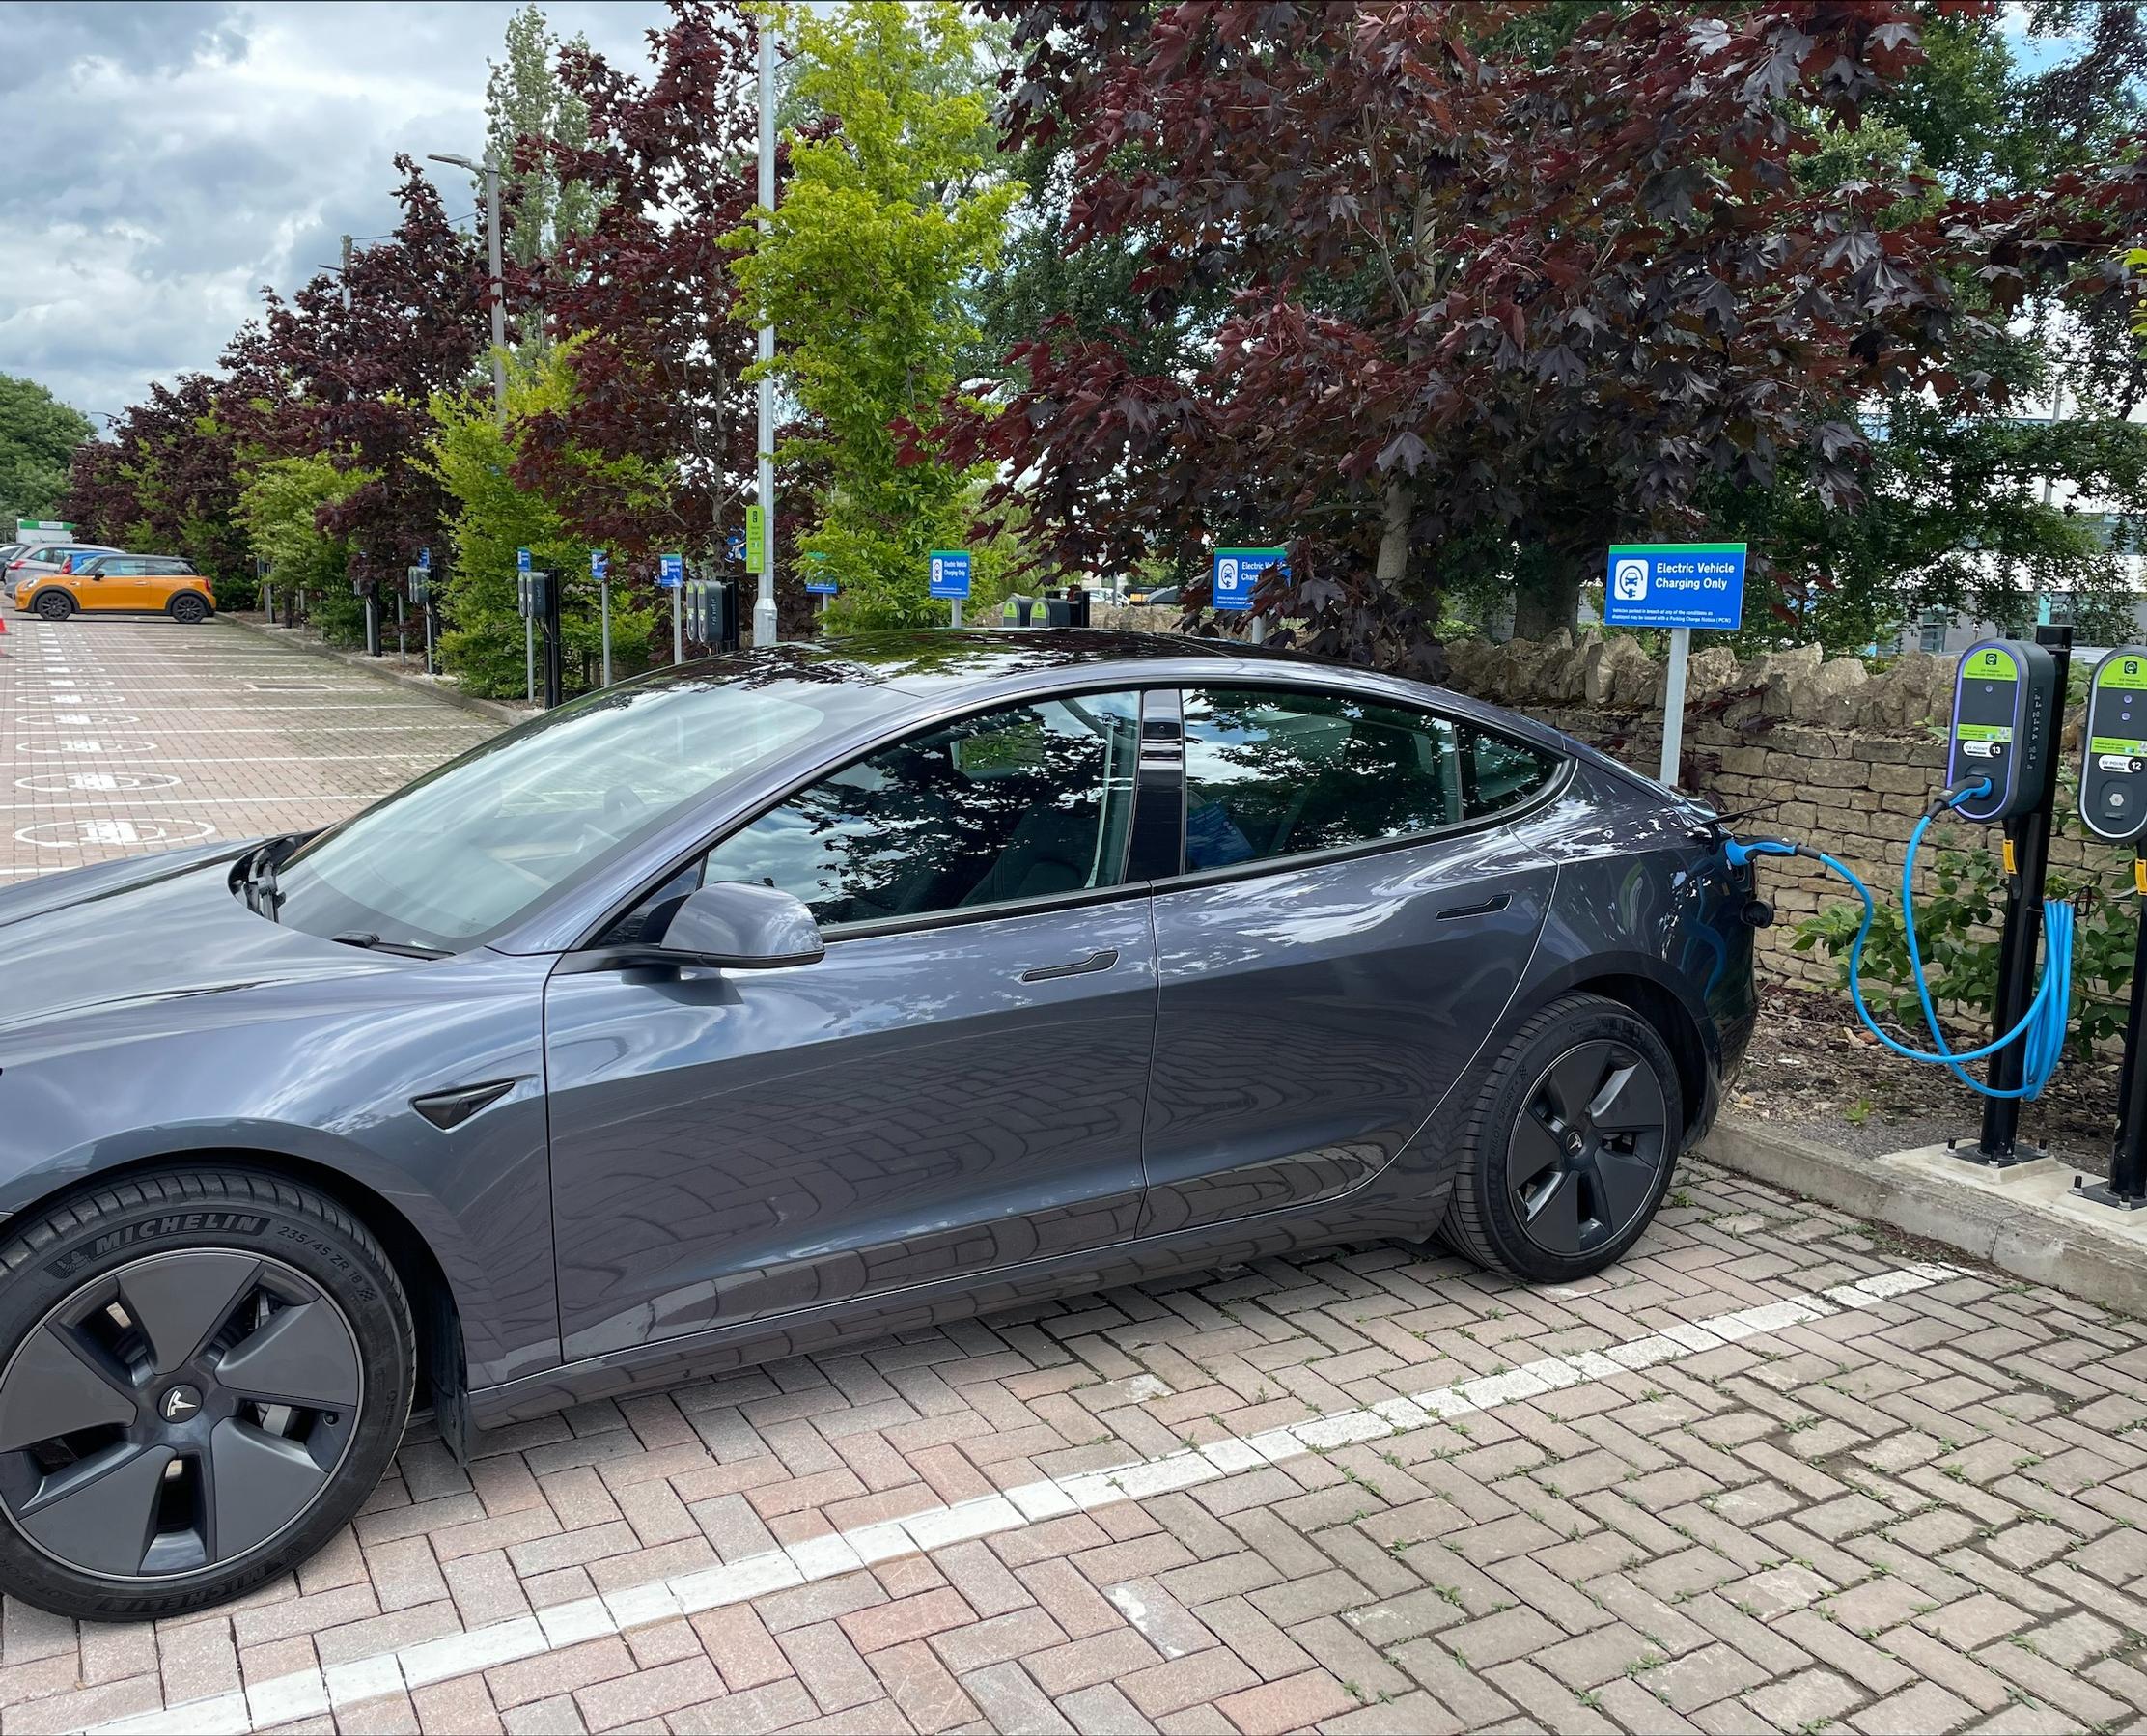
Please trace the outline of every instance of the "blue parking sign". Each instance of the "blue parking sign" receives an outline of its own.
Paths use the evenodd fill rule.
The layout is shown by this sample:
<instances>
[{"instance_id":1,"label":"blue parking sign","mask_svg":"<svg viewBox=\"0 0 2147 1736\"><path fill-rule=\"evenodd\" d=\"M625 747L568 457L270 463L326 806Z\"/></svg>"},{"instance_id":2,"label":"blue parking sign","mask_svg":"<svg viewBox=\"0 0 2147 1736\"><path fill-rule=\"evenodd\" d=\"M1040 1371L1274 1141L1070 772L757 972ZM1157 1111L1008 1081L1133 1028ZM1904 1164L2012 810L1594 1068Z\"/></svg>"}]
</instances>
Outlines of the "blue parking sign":
<instances>
[{"instance_id":1,"label":"blue parking sign","mask_svg":"<svg viewBox=\"0 0 2147 1736\"><path fill-rule=\"evenodd\" d=\"M1746 544L1612 545L1608 551L1603 617L1612 626L1736 630L1741 625L1747 549Z\"/></svg>"},{"instance_id":2,"label":"blue parking sign","mask_svg":"<svg viewBox=\"0 0 2147 1736\"><path fill-rule=\"evenodd\" d=\"M664 554L659 557L659 571L658 583L660 588L678 589L683 582L683 563L682 554Z\"/></svg>"},{"instance_id":3,"label":"blue parking sign","mask_svg":"<svg viewBox=\"0 0 2147 1736\"><path fill-rule=\"evenodd\" d=\"M1254 592L1262 575L1271 567L1285 564L1286 549L1275 547L1219 547L1214 550L1212 576L1213 606L1220 612L1249 612Z\"/></svg>"},{"instance_id":4,"label":"blue parking sign","mask_svg":"<svg viewBox=\"0 0 2147 1736\"><path fill-rule=\"evenodd\" d=\"M608 551L600 549L591 549L590 554L590 567L592 578L600 581L606 579L608 574Z\"/></svg>"},{"instance_id":5,"label":"blue parking sign","mask_svg":"<svg viewBox=\"0 0 2147 1736\"><path fill-rule=\"evenodd\" d=\"M971 555L965 551L934 551L930 556L930 574L929 595L934 599L961 601L968 599L971 591Z\"/></svg>"},{"instance_id":6,"label":"blue parking sign","mask_svg":"<svg viewBox=\"0 0 2147 1736\"><path fill-rule=\"evenodd\" d=\"M432 564L430 546L419 549L417 564L420 570L429 572Z\"/></svg>"},{"instance_id":7,"label":"blue parking sign","mask_svg":"<svg viewBox=\"0 0 2147 1736\"><path fill-rule=\"evenodd\" d=\"M528 574L532 570L532 558L531 551L526 548L516 548L516 563L517 573Z\"/></svg>"}]
</instances>

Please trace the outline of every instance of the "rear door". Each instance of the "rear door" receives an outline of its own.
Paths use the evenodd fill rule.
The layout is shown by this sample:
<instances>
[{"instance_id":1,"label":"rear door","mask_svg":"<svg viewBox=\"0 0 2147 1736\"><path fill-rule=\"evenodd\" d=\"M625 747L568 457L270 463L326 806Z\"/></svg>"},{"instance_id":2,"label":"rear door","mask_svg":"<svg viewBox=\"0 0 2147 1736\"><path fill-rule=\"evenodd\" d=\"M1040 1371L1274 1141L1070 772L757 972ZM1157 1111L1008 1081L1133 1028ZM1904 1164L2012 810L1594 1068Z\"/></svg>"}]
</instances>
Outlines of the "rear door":
<instances>
[{"instance_id":1,"label":"rear door","mask_svg":"<svg viewBox=\"0 0 2147 1736\"><path fill-rule=\"evenodd\" d=\"M811 966L757 971L590 971L565 960L547 986L545 1029L563 1334L571 1358L1100 1247L1133 1235L1143 1190L1140 1144L1157 1000L1149 896L1128 877L1138 724L1137 695L1103 693L1015 705L886 746L818 781L739 828L647 902L652 910L708 878L779 885L805 900L823 928L826 956ZM640 938L631 911L608 939Z\"/></svg>"},{"instance_id":2,"label":"rear door","mask_svg":"<svg viewBox=\"0 0 2147 1736\"><path fill-rule=\"evenodd\" d=\"M1162 1233L1342 1194L1391 1162L1465 1066L1513 996L1544 920L1556 870L1511 835L1499 814L1546 796L1565 770L1559 758L1436 714L1299 687L1189 688L1183 694L1185 825L1180 877L1156 890L1160 999L1144 1145L1150 1186L1143 1233Z\"/></svg>"}]
</instances>

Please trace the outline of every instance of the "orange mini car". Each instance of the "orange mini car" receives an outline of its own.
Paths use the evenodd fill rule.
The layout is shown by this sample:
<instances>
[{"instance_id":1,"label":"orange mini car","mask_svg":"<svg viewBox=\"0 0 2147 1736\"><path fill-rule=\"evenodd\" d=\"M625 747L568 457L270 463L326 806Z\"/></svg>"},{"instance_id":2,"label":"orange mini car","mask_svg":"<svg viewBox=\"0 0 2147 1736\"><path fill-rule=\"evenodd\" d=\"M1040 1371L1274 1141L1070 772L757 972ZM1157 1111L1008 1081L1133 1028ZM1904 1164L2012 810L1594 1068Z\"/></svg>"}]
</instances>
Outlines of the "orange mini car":
<instances>
[{"instance_id":1,"label":"orange mini car","mask_svg":"<svg viewBox=\"0 0 2147 1736\"><path fill-rule=\"evenodd\" d=\"M77 611L164 613L184 624L199 623L214 611L215 600L209 579L193 572L190 562L179 557L124 553L75 554L57 571L42 573L17 583L14 602L18 611L34 611L47 621L60 622Z\"/></svg>"}]
</instances>

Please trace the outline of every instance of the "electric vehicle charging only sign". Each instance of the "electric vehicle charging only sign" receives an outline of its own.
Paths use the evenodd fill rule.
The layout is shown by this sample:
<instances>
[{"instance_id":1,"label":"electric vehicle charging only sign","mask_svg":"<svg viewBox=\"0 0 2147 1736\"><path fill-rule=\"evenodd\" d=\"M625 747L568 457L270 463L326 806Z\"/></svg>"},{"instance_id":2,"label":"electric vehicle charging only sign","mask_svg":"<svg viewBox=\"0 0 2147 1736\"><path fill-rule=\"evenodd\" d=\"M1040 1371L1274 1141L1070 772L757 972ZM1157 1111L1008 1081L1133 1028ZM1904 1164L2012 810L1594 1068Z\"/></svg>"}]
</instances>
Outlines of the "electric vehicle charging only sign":
<instances>
[{"instance_id":1,"label":"electric vehicle charging only sign","mask_svg":"<svg viewBox=\"0 0 2147 1736\"><path fill-rule=\"evenodd\" d=\"M1747 548L1746 544L1611 545L1608 553L1603 618L1608 626L1735 630L1741 626Z\"/></svg>"}]
</instances>

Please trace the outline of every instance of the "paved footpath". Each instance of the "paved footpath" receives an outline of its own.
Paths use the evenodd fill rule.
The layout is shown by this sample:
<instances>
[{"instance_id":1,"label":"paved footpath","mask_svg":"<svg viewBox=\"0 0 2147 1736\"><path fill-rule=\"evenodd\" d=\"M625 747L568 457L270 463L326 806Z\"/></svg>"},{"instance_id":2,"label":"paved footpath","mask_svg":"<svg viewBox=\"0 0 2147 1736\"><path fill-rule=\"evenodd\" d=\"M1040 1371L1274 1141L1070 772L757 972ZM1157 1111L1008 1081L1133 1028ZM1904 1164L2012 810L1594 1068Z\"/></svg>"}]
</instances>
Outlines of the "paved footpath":
<instances>
[{"instance_id":1,"label":"paved footpath","mask_svg":"<svg viewBox=\"0 0 2147 1736\"><path fill-rule=\"evenodd\" d=\"M906 1335L863 1353L793 1360L656 1396L597 1404L488 1437L466 1475L421 1427L353 1529L297 1576L227 1610L154 1625L77 1627L9 1601L0 1616L0 1736L39 1730L910 1730L1277 1732L2082 1729L2147 1727L2147 1328L2058 1294L1938 1262L1848 1219L1693 1164L1637 1251L1588 1284L1530 1292L1394 1244L1274 1261ZM145 625L10 632L0 673L20 872L153 843L156 826L261 831L321 819L481 735L488 725L233 630ZM159 808L132 784L25 790L15 778L88 771L181 776ZM20 833L52 824L111 827L66 845Z\"/></svg>"}]
</instances>

